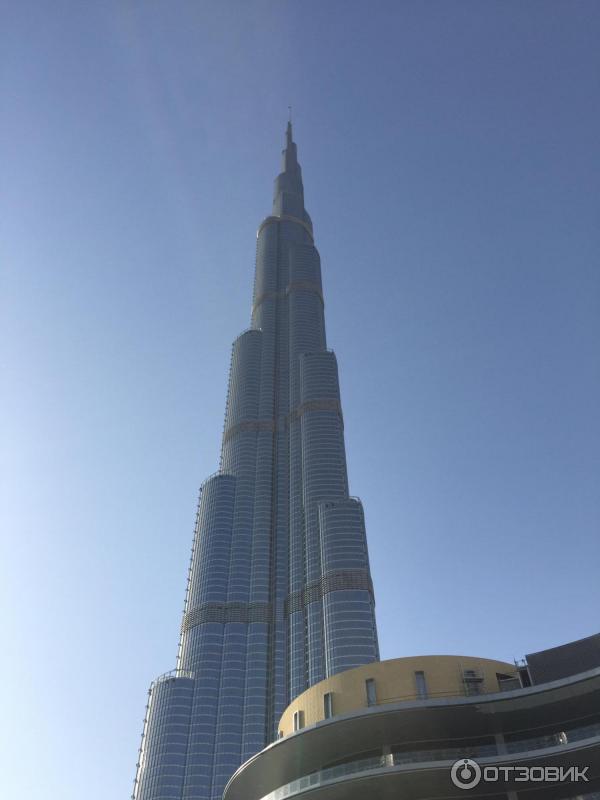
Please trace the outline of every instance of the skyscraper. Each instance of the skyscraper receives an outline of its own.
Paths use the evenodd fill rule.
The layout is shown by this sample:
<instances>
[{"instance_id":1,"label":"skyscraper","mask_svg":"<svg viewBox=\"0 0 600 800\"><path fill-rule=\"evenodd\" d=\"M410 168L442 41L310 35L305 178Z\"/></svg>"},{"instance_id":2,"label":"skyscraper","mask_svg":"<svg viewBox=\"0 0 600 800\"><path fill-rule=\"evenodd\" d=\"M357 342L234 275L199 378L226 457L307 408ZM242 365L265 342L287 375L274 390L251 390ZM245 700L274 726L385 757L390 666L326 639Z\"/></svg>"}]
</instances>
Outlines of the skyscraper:
<instances>
[{"instance_id":1,"label":"skyscraper","mask_svg":"<svg viewBox=\"0 0 600 800\"><path fill-rule=\"evenodd\" d=\"M311 220L304 207L302 176L289 122L281 174L276 178L272 213L259 226L251 327L234 340L219 471L202 483L176 668L151 685L133 797L137 800L219 800L228 779L239 765L278 736L277 722L290 701L310 686L341 671L378 660L378 646L363 513L360 501L349 495L336 357L326 346L319 254L315 247Z\"/></svg>"}]
</instances>

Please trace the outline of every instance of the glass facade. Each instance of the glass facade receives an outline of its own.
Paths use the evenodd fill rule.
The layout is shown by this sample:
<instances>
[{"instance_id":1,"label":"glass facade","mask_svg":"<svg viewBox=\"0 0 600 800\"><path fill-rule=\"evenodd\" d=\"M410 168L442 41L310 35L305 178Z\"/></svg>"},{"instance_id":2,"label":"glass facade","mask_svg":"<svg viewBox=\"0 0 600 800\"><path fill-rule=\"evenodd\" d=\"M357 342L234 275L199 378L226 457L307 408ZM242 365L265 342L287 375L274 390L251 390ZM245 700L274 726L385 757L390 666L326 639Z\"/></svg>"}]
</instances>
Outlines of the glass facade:
<instances>
[{"instance_id":1,"label":"glass facade","mask_svg":"<svg viewBox=\"0 0 600 800\"><path fill-rule=\"evenodd\" d=\"M251 328L240 335L233 344L220 469L202 485L193 545L176 672L152 684L133 796L137 800L219 800L228 779L241 763L276 739L278 719L291 700L313 684L340 671L379 660L363 510L359 500L349 496L337 364L334 352L327 351L319 254L314 245L311 220L304 207L301 172L289 124L281 174L276 178L272 214L259 227Z\"/></svg>"}]
</instances>

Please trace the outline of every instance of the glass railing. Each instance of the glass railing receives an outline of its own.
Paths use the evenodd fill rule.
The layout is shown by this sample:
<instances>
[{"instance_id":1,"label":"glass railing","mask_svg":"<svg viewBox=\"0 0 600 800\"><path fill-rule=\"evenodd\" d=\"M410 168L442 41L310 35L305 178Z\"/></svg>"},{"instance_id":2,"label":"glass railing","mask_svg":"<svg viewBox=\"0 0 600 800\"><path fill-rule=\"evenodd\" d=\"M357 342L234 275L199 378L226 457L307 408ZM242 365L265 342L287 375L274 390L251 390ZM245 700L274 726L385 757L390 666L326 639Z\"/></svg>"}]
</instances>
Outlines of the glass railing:
<instances>
[{"instance_id":1,"label":"glass railing","mask_svg":"<svg viewBox=\"0 0 600 800\"><path fill-rule=\"evenodd\" d=\"M478 684L475 689L473 686L465 686L458 689L452 689L445 691L428 691L423 694L414 693L395 696L383 697L378 697L374 703L368 704L376 706L403 702L422 701L451 698L477 697L517 690L524 688L515 679L515 683L510 686L504 686L497 683L489 685L484 683Z\"/></svg>"},{"instance_id":2,"label":"glass railing","mask_svg":"<svg viewBox=\"0 0 600 800\"><path fill-rule=\"evenodd\" d=\"M460 758L469 758L473 759L482 758L498 755L498 750L496 744L481 744L479 745L421 750L417 751L393 751L393 765L399 765L420 762L456 760Z\"/></svg>"},{"instance_id":3,"label":"glass railing","mask_svg":"<svg viewBox=\"0 0 600 800\"><path fill-rule=\"evenodd\" d=\"M515 738L511 737L506 742L506 752L511 753L525 752L529 751L564 745L595 737L600 735L600 722L595 722L587 725L569 729L569 728L554 733L536 737L523 737Z\"/></svg>"}]
</instances>

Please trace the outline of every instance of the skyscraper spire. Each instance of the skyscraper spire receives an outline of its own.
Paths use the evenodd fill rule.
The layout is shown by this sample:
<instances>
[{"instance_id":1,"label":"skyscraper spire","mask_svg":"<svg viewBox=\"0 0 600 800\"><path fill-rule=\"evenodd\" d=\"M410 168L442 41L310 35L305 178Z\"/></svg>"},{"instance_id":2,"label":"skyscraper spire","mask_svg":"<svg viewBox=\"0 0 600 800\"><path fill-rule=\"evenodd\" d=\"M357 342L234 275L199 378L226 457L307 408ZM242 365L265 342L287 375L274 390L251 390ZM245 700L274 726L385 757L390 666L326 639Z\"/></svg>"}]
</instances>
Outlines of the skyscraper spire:
<instances>
[{"instance_id":1,"label":"skyscraper spire","mask_svg":"<svg viewBox=\"0 0 600 800\"><path fill-rule=\"evenodd\" d=\"M282 168L283 172L294 172L300 169L297 159L297 147L293 139L292 124L291 119L287 122L286 133L286 145L283 154L283 164Z\"/></svg>"},{"instance_id":2,"label":"skyscraper spire","mask_svg":"<svg viewBox=\"0 0 600 800\"><path fill-rule=\"evenodd\" d=\"M302 178L290 121L287 126L282 171L275 180L272 214L259 225L251 325L233 344L219 472L206 480L201 489L176 670L152 683L133 797L137 800L220 800L226 782L239 765L277 737L279 717L291 699L326 676L379 659L362 503L349 495L336 357L326 344L320 258L314 244L311 219L305 209Z\"/></svg>"}]
</instances>

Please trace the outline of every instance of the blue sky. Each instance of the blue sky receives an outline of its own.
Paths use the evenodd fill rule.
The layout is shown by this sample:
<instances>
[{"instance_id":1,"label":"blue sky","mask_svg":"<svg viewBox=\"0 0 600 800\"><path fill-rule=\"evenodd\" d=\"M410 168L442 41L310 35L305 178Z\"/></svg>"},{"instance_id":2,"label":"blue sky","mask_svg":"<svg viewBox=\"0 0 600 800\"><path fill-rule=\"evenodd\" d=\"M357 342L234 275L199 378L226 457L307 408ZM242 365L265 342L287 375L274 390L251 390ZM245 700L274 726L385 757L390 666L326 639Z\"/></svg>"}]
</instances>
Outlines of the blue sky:
<instances>
[{"instance_id":1,"label":"blue sky","mask_svg":"<svg viewBox=\"0 0 600 800\"><path fill-rule=\"evenodd\" d=\"M2 551L0 560L3 624L2 795L26 800L126 797L130 793L148 682L174 665L198 485L217 467L231 341L248 325L256 227L269 211L289 103L293 104L296 138L323 268L328 337L339 358L351 489L365 504L382 654L459 653L510 659L595 632L599 629L600 418L599 112L600 8L596 2L429 0L417 2L29 2L2 2L0 34L2 354Z\"/></svg>"}]
</instances>

